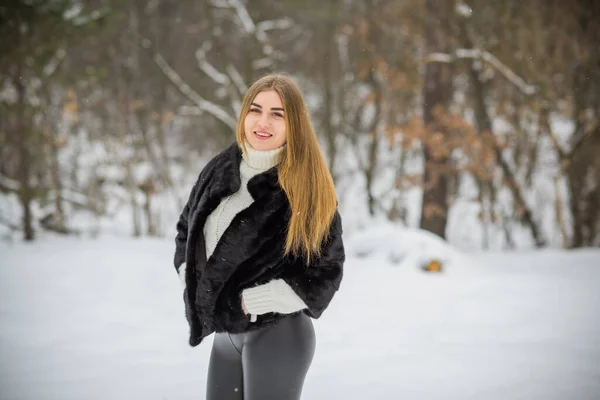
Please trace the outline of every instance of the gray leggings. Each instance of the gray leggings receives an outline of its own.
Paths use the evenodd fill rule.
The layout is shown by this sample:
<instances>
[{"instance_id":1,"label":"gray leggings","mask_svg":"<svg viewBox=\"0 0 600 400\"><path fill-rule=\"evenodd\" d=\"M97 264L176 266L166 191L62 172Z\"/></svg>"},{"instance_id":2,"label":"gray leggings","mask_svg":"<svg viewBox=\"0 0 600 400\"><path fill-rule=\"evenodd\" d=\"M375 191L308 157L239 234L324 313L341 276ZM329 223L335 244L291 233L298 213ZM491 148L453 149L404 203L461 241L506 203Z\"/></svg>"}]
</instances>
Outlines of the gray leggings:
<instances>
[{"instance_id":1,"label":"gray leggings","mask_svg":"<svg viewBox=\"0 0 600 400\"><path fill-rule=\"evenodd\" d=\"M215 334L209 365L206 396L206 400L296 400L300 398L305 377L313 358L316 341L311 318L301 313L286 317L274 325L250 332L237 334L221 333Z\"/></svg>"}]
</instances>

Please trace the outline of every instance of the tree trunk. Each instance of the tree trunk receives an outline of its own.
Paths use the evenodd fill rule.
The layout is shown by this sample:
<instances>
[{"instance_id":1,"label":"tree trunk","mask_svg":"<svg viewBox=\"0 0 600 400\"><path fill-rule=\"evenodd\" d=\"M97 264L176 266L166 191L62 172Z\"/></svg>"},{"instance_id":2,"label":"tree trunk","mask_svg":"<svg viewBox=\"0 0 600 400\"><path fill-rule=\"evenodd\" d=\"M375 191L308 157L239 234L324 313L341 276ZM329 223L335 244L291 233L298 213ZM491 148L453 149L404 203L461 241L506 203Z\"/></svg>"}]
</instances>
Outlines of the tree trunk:
<instances>
[{"instance_id":1,"label":"tree trunk","mask_svg":"<svg viewBox=\"0 0 600 400\"><path fill-rule=\"evenodd\" d=\"M379 146L379 128L383 105L383 89L381 83L376 75L375 64L368 72L367 82L372 90L373 98L373 105L375 109L374 114L366 130L371 137L368 150L368 155L367 164L364 170L366 182L368 209L371 216L375 215L376 200L373 192L373 188L377 167L377 153ZM369 36L368 41L373 44L379 43L379 35L376 16L371 11L368 15L369 27ZM373 10L376 4L372 4L371 10Z\"/></svg>"},{"instance_id":2,"label":"tree trunk","mask_svg":"<svg viewBox=\"0 0 600 400\"><path fill-rule=\"evenodd\" d=\"M47 134L48 132L47 138L48 137L50 154L48 155L50 163L49 165L52 184L55 193L54 204L55 202L54 220L60 230L66 231L66 224L63 200L63 185L61 175L59 159L59 152L60 150L58 140L58 133L53 128L49 128Z\"/></svg>"},{"instance_id":3,"label":"tree trunk","mask_svg":"<svg viewBox=\"0 0 600 400\"><path fill-rule=\"evenodd\" d=\"M145 196L145 201L143 206L147 224L146 229L147 235L151 237L157 236L157 226L154 219L152 211L152 197L154 192L154 188L152 182L148 182L142 186L142 190Z\"/></svg>"},{"instance_id":4,"label":"tree trunk","mask_svg":"<svg viewBox=\"0 0 600 400\"><path fill-rule=\"evenodd\" d=\"M401 151L400 158L395 176L395 187L399 194L398 197L395 197L391 208L388 214L388 219L393 222L398 221L405 225L407 224L408 211L404 192L402 186L402 177L406 175L406 165L408 150L406 145L405 147L403 142L407 139L402 137L402 144L400 145Z\"/></svg>"},{"instance_id":5,"label":"tree trunk","mask_svg":"<svg viewBox=\"0 0 600 400\"><path fill-rule=\"evenodd\" d=\"M26 89L23 80L23 66L24 58L20 57L18 69L13 81L17 94L17 114L15 131L16 135L16 143L18 143L19 161L19 180L20 186L18 196L22 207L23 213L22 217L24 240L29 241L33 241L35 237L32 221L32 216L31 203L33 199L33 190L30 186L30 178L32 161L28 146L32 132L28 125L25 114L26 102ZM18 39L21 36L17 35Z\"/></svg>"},{"instance_id":6,"label":"tree trunk","mask_svg":"<svg viewBox=\"0 0 600 400\"><path fill-rule=\"evenodd\" d=\"M373 193L373 185L377 166L377 162L378 134L375 127L370 133L371 137L371 141L369 147L368 158L367 165L365 169L366 186L367 192L367 198L369 214L374 217L375 213L375 197Z\"/></svg>"},{"instance_id":7,"label":"tree trunk","mask_svg":"<svg viewBox=\"0 0 600 400\"><path fill-rule=\"evenodd\" d=\"M132 155L126 154L122 160L122 166L126 172L125 177L125 186L128 192L132 214L133 236L137 237L141 236L141 220L139 207L136 198L136 187L135 178L133 174L133 165L134 161ZM118 114L118 125L120 140L121 138L120 146L126 146L127 140L126 140L129 124L129 100L128 95L129 89L129 85L125 83L127 78L125 78L122 86L118 92L119 97L117 110Z\"/></svg>"},{"instance_id":8,"label":"tree trunk","mask_svg":"<svg viewBox=\"0 0 600 400\"><path fill-rule=\"evenodd\" d=\"M333 18L336 11L337 1L329 0L328 17L324 25L323 56L323 76L324 80L323 84L324 112L324 131L327 141L327 152L329 164L329 169L331 172L335 183L336 177L334 171L337 153L336 139L336 132L332 124L334 106L333 91L333 62L332 57L336 53L334 43L336 22Z\"/></svg>"},{"instance_id":9,"label":"tree trunk","mask_svg":"<svg viewBox=\"0 0 600 400\"><path fill-rule=\"evenodd\" d=\"M445 239L448 210L448 176L449 172L448 157L436 145L426 138L423 142L424 168L422 206L421 213L420 228L431 232ZM445 112L452 94L450 65L443 63L426 63L423 91L423 117L428 135L441 135L445 138L444 128L436 122L436 112ZM446 52L448 47L446 35L440 25L447 14L444 8L446 2L438 2L434 0L426 0L426 11L428 15L426 26L426 52ZM444 139L440 146L444 146Z\"/></svg>"},{"instance_id":10,"label":"tree trunk","mask_svg":"<svg viewBox=\"0 0 600 400\"><path fill-rule=\"evenodd\" d=\"M597 162L597 153L600 146L600 128L598 124L600 117L600 99L597 94L600 86L600 75L596 71L597 66L580 65L576 68L573 87L575 130L573 134L573 139L582 141L568 154L566 173L568 180L573 235L571 247L591 246L597 233L596 228L597 224L600 192L600 172L598 168L594 168L594 162ZM586 114L593 114L593 118L585 118Z\"/></svg>"}]
</instances>

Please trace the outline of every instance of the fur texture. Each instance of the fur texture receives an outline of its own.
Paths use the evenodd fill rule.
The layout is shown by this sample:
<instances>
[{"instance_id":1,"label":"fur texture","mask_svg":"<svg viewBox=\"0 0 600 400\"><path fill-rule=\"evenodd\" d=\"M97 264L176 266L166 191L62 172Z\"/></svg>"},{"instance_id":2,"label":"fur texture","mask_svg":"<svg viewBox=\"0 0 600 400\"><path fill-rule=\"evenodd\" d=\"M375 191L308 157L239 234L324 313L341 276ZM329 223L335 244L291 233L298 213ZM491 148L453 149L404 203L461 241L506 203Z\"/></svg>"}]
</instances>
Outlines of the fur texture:
<instances>
[{"instance_id":1,"label":"fur texture","mask_svg":"<svg viewBox=\"0 0 600 400\"><path fill-rule=\"evenodd\" d=\"M224 233L211 256L206 258L203 230L206 219L219 204L221 199L237 191L241 185L239 170L241 159L241 150L235 142L211 160L201 172L177 224L177 231L174 264L178 272L181 265L186 262L184 299L187 319L190 326L189 345L196 346L207 336L214 332L238 333L253 330L276 322L284 316L276 313L261 314L255 322L250 322L250 317L244 314L241 305L241 293L243 289L268 282L273 279L284 279L308 307L303 312L317 319L327 307L341 284L345 256L342 238L342 227L340 215L336 212L328 238L324 244L321 257L312 261L308 267L302 257L283 256L287 226L290 216L290 207L285 193L279 185L276 167L255 176L248 182L248 189L254 200L250 206L237 214Z\"/></svg>"}]
</instances>

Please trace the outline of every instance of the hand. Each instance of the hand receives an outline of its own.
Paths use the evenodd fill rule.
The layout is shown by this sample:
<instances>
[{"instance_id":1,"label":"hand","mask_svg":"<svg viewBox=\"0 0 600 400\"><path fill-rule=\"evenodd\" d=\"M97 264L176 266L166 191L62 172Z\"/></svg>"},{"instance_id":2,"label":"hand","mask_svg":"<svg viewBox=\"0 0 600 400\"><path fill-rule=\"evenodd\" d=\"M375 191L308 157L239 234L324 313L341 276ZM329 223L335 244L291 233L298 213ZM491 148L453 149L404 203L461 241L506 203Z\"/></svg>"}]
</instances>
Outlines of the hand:
<instances>
[{"instance_id":1,"label":"hand","mask_svg":"<svg viewBox=\"0 0 600 400\"><path fill-rule=\"evenodd\" d=\"M186 264L185 262L180 266L179 271L180 284L183 291L186 287L186 276L185 278L186 272Z\"/></svg>"},{"instance_id":2,"label":"hand","mask_svg":"<svg viewBox=\"0 0 600 400\"><path fill-rule=\"evenodd\" d=\"M245 315L248 315L248 312L245 306L244 300L242 296L241 301L241 306L243 311Z\"/></svg>"}]
</instances>

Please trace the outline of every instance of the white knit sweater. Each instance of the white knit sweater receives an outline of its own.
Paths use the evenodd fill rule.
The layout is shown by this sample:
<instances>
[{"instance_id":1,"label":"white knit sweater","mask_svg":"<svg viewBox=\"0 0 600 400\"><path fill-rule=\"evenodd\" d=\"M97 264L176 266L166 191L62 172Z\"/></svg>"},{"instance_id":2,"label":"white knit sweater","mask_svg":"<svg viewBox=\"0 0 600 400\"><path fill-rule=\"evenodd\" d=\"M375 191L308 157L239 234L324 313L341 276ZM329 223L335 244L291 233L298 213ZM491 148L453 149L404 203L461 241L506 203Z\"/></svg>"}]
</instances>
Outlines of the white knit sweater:
<instances>
[{"instance_id":1,"label":"white knit sweater","mask_svg":"<svg viewBox=\"0 0 600 400\"><path fill-rule=\"evenodd\" d=\"M240 165L240 171L241 185L239 190L231 195L222 199L218 207L209 215L204 226L204 231L207 259L212 254L216 246L222 235L233 219L238 213L252 204L253 199L247 188L248 181L257 174L261 173L275 166L279 161L282 148L266 151L259 151L255 150L247 143L245 144L249 154L243 153Z\"/></svg>"},{"instance_id":2,"label":"white knit sweater","mask_svg":"<svg viewBox=\"0 0 600 400\"><path fill-rule=\"evenodd\" d=\"M207 218L204 228L204 233L207 259L212 254L222 235L233 219L238 213L252 204L253 200L247 188L248 181L257 174L264 172L278 164L283 147L268 151L258 151L254 149L246 141L247 154L243 153L240 169L241 185L237 192L223 199L217 208ZM286 282L280 279L276 279L261 285L246 289L242 292L242 296L246 310L251 316L251 321L255 321L257 315L273 312L285 314L292 313L304 309L306 305ZM185 269L185 263L179 270L184 285Z\"/></svg>"}]
</instances>

